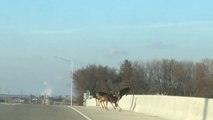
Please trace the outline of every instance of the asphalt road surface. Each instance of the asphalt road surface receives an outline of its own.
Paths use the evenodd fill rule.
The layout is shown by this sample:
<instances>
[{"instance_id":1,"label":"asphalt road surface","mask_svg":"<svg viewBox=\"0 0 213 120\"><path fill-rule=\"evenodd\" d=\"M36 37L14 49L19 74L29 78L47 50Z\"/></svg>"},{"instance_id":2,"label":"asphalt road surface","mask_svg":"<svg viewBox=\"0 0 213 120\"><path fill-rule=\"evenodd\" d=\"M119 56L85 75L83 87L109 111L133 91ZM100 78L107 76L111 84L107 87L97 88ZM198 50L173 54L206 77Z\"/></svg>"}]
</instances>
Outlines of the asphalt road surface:
<instances>
[{"instance_id":1,"label":"asphalt road surface","mask_svg":"<svg viewBox=\"0 0 213 120\"><path fill-rule=\"evenodd\" d=\"M78 113L72 109L65 106L52 106L40 105L24 104L21 104L17 105L0 105L0 120L88 120L86 119Z\"/></svg>"},{"instance_id":2,"label":"asphalt road surface","mask_svg":"<svg viewBox=\"0 0 213 120\"><path fill-rule=\"evenodd\" d=\"M166 120L158 117L145 115L141 113L137 113L128 111L117 111L113 109L110 109L109 111L101 109L100 107L90 107L76 106L71 108L66 106L59 106L37 105L29 104L20 104L16 105L0 105L0 120Z\"/></svg>"}]
</instances>

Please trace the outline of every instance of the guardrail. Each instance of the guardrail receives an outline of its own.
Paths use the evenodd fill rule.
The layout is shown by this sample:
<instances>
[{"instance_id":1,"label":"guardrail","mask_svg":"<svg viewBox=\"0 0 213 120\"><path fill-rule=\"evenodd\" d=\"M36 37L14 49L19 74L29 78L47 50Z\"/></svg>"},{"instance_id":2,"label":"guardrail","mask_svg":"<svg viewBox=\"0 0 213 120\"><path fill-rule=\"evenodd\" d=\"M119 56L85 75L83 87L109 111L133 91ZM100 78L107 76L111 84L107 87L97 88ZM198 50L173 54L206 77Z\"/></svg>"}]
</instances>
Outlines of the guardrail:
<instances>
[{"instance_id":1,"label":"guardrail","mask_svg":"<svg viewBox=\"0 0 213 120\"><path fill-rule=\"evenodd\" d=\"M143 113L154 116L157 116L172 120L213 120L213 99L202 98L188 97L167 96L157 95L126 95L128 96L123 96L121 100L119 101L119 105L122 109L137 112ZM96 104L95 99L87 99L86 106L95 106Z\"/></svg>"}]
</instances>

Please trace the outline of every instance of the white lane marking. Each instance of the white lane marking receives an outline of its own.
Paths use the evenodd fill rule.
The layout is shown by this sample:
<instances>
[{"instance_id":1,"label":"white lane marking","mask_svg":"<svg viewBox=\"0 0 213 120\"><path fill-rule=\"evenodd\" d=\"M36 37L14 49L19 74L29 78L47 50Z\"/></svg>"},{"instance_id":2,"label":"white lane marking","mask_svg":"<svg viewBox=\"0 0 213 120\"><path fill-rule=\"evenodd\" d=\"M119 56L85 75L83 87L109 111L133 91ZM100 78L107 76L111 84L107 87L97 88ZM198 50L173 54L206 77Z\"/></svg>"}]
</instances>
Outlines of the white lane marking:
<instances>
[{"instance_id":1,"label":"white lane marking","mask_svg":"<svg viewBox=\"0 0 213 120\"><path fill-rule=\"evenodd\" d=\"M78 110L72 107L68 106L68 107L72 109L81 115L88 120L93 120Z\"/></svg>"}]
</instances>

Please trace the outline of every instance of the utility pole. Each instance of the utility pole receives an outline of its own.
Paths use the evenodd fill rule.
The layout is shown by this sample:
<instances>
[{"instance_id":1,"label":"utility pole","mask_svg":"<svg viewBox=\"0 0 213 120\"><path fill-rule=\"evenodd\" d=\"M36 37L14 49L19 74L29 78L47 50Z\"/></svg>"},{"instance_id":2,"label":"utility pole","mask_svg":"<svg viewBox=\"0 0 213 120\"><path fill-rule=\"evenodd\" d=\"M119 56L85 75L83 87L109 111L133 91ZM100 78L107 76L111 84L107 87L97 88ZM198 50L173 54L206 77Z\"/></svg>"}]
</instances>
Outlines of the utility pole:
<instances>
[{"instance_id":1,"label":"utility pole","mask_svg":"<svg viewBox=\"0 0 213 120\"><path fill-rule=\"evenodd\" d=\"M22 93L23 95L22 91L22 87L21 90L21 97L20 95L22 101Z\"/></svg>"},{"instance_id":2,"label":"utility pole","mask_svg":"<svg viewBox=\"0 0 213 120\"><path fill-rule=\"evenodd\" d=\"M0 90L0 101L2 98L1 91L1 87Z\"/></svg>"}]
</instances>

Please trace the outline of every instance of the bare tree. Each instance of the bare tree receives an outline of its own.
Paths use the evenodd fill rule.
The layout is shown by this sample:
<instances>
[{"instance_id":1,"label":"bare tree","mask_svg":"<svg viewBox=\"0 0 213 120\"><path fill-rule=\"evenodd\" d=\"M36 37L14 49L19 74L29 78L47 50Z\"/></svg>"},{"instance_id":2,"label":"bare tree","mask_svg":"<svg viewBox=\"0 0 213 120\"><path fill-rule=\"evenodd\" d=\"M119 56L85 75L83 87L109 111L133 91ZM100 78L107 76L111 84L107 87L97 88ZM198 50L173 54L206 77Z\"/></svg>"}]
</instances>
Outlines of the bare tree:
<instances>
[{"instance_id":1,"label":"bare tree","mask_svg":"<svg viewBox=\"0 0 213 120\"><path fill-rule=\"evenodd\" d=\"M85 68L80 69L76 71L75 72L73 78L74 76L74 83L76 88L77 94L79 94L81 95L78 97L82 96L83 92L86 92L84 91L89 90L94 97L97 90L98 91L109 92L110 90L109 85L107 83L108 80L111 79L116 78L117 76L115 69L104 66L90 65Z\"/></svg>"},{"instance_id":2,"label":"bare tree","mask_svg":"<svg viewBox=\"0 0 213 120\"><path fill-rule=\"evenodd\" d=\"M209 60L204 60L203 62L199 63L196 64L196 71L194 84L193 88L194 86L194 96L203 97L213 97L213 75L212 70L213 64L212 64L213 62Z\"/></svg>"},{"instance_id":3,"label":"bare tree","mask_svg":"<svg viewBox=\"0 0 213 120\"><path fill-rule=\"evenodd\" d=\"M120 70L117 74L115 69L104 66L90 65L84 68L77 70L74 74L74 82L79 93L83 93L82 91L90 90L94 96L96 91L108 93L113 90L114 91L119 91L125 88L130 87L130 93L141 94L156 94L154 93L162 94L184 96L211 97L213 97L213 60L206 59L201 62L195 63L191 61L179 61L171 59L165 59L161 60L155 60L148 62L137 62L139 61L132 62L125 60L120 66Z\"/></svg>"},{"instance_id":4,"label":"bare tree","mask_svg":"<svg viewBox=\"0 0 213 120\"><path fill-rule=\"evenodd\" d=\"M121 64L120 69L120 73L121 81L125 81L130 82L131 81L132 73L133 75L133 70L132 63L130 61L126 60Z\"/></svg>"},{"instance_id":5,"label":"bare tree","mask_svg":"<svg viewBox=\"0 0 213 120\"><path fill-rule=\"evenodd\" d=\"M131 88L135 91L133 92L138 94L141 93L147 93L147 92L149 89L149 85L147 81L145 79L145 67L143 63L135 62L133 63L132 64L132 71L131 84L133 88Z\"/></svg>"}]
</instances>

